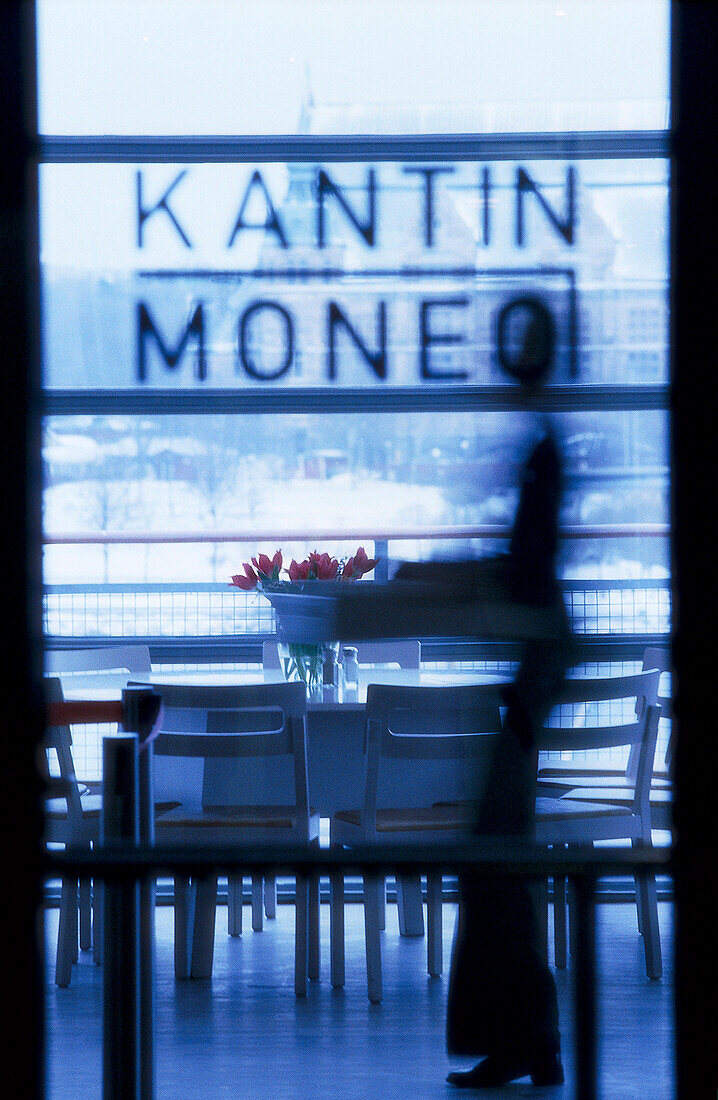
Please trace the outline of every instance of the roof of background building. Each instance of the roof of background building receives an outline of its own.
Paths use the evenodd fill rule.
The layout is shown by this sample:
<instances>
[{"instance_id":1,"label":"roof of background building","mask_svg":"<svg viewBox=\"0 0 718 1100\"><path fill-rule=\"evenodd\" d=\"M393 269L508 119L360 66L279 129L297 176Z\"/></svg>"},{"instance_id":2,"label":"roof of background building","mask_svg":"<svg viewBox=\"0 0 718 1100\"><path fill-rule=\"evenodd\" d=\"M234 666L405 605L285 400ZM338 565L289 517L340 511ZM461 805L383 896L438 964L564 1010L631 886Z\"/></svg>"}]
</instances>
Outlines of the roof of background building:
<instances>
[{"instance_id":1,"label":"roof of background building","mask_svg":"<svg viewBox=\"0 0 718 1100\"><path fill-rule=\"evenodd\" d=\"M461 102L437 104L427 103L386 104L381 102L347 103L314 103L310 93L301 110L299 124L300 132L324 134L502 133L635 130L667 130L669 123L669 103L662 99L549 102L534 101L529 103L497 102L469 103Z\"/></svg>"}]
</instances>

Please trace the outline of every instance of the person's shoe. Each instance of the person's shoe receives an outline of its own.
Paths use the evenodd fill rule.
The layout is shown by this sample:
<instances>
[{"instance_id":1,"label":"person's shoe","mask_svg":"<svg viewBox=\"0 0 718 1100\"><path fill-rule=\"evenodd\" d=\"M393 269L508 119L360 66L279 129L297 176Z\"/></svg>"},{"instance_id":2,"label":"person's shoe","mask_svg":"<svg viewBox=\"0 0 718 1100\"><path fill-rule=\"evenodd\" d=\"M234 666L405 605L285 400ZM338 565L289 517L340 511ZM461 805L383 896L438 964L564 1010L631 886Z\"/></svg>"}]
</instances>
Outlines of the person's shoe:
<instances>
[{"instance_id":1,"label":"person's shoe","mask_svg":"<svg viewBox=\"0 0 718 1100\"><path fill-rule=\"evenodd\" d=\"M538 1052L531 1057L500 1055L490 1055L472 1069L467 1071L455 1071L448 1074L446 1081L459 1088L483 1088L500 1087L525 1076L530 1076L534 1086L539 1087L560 1085L564 1080L563 1069L558 1048L552 1045Z\"/></svg>"},{"instance_id":2,"label":"person's shoe","mask_svg":"<svg viewBox=\"0 0 718 1100\"><path fill-rule=\"evenodd\" d=\"M564 1081L564 1073L560 1055L560 1047L552 1045L539 1051L532 1060L530 1072L532 1084L537 1087L561 1085Z\"/></svg>"}]
</instances>

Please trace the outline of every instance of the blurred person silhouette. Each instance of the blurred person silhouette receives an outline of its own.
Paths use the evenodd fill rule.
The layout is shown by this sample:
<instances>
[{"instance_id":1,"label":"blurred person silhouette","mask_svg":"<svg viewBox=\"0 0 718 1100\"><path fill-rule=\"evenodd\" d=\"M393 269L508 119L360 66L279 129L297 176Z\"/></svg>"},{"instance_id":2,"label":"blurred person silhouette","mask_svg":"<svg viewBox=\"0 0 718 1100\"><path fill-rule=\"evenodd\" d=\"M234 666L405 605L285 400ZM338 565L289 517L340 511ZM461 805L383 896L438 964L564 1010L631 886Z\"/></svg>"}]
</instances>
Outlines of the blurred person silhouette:
<instances>
[{"instance_id":1,"label":"blurred person silhouette","mask_svg":"<svg viewBox=\"0 0 718 1100\"><path fill-rule=\"evenodd\" d=\"M471 872L460 875L458 924L452 954L447 1017L447 1050L450 1055L483 1057L472 1070L450 1072L446 1081L460 1088L497 1087L529 1075L534 1085L557 1085L563 1081L556 988L547 960L533 889L527 880L515 876ZM559 445L553 427L542 420L540 439L532 448L524 467L509 550L505 557L508 597L512 602L545 609L554 625L550 638L529 638L522 643L519 667L504 696L506 708L502 733L489 767L485 789L478 800L474 831L481 837L531 840L535 813L538 731L552 707L573 656L572 636L556 572L562 475ZM525 299L519 350L512 361L504 353L500 364L521 387L522 403L529 410L551 368L554 356L555 336L552 315L538 299ZM517 324L521 310L509 320Z\"/></svg>"}]
</instances>

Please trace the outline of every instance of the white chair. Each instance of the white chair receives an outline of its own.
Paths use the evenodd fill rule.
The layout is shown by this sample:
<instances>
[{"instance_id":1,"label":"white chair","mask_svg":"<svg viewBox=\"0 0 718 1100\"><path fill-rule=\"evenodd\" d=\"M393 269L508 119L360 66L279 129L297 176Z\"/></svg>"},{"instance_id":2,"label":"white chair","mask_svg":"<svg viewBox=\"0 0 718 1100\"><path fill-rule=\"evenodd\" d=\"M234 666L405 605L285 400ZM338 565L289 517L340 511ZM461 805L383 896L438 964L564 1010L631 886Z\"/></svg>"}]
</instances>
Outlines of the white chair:
<instances>
[{"instance_id":1,"label":"white chair","mask_svg":"<svg viewBox=\"0 0 718 1100\"><path fill-rule=\"evenodd\" d=\"M419 670L421 666L421 641L413 639L391 639L387 640L368 640L342 643L356 648L359 665L395 665L400 669ZM400 934L408 936L424 936L424 925L421 880L419 875L401 875L395 881L398 920ZM281 670L281 665L277 642L263 642L263 668L274 671ZM267 915L273 915L276 902L276 884L267 876L264 885L264 896ZM385 907L382 911L382 928L385 923Z\"/></svg>"},{"instance_id":2,"label":"white chair","mask_svg":"<svg viewBox=\"0 0 718 1100\"><path fill-rule=\"evenodd\" d=\"M455 840L466 832L472 818L465 810L465 801L476 797L486 772L486 762L500 727L501 685L483 685L446 688L369 685L367 693L366 724L367 767L365 788L360 806L336 812L331 819L331 844L342 845L378 842L410 844ZM381 877L364 874L364 900L368 993L371 1003L380 1002L382 995L380 930L383 894ZM442 876L433 872L427 875L427 923L428 973L434 977L442 971L442 935L441 922ZM331 979L334 986L344 985L344 913L343 874L331 874ZM457 804L436 806L440 799L457 799Z\"/></svg>"},{"instance_id":3,"label":"white chair","mask_svg":"<svg viewBox=\"0 0 718 1100\"><path fill-rule=\"evenodd\" d=\"M625 767L618 767L601 759L588 766L573 760L552 761L539 767L539 794L559 796L583 787L589 800L599 798L620 805L629 804L633 796L638 758L638 746L633 746L629 753ZM654 763L651 778L650 803L653 830L671 831L672 827L672 803L673 799L672 768L673 737L672 729L666 741L666 747L662 763L658 766ZM662 673L656 702L660 709L660 722L672 723L672 702L669 689L664 683L665 675L671 672L670 651L668 647L646 647L642 663L643 671L657 669Z\"/></svg>"},{"instance_id":4,"label":"white chair","mask_svg":"<svg viewBox=\"0 0 718 1100\"><path fill-rule=\"evenodd\" d=\"M591 751L608 748L623 748L634 752L636 763L630 791L622 804L612 804L603 798L598 788L573 788L559 798L538 795L536 802L536 841L551 846L591 845L600 841L629 839L634 847L648 848L652 846L650 795L652 770L660 711L656 704L660 672L653 670L625 676L569 679L565 682L558 705L568 707L570 714L568 722L543 727L538 748L547 751ZM636 876L636 892L639 929L643 934L647 973L650 978L660 978L662 967L655 875ZM565 910L563 906L563 881L554 878L554 907L557 965L565 965Z\"/></svg>"},{"instance_id":5,"label":"white chair","mask_svg":"<svg viewBox=\"0 0 718 1100\"><path fill-rule=\"evenodd\" d=\"M306 690L301 682L237 687L168 685L155 686L163 701L162 729L154 742L156 795L165 792L182 803L156 819L157 843L205 843L247 847L255 842L319 844L319 817L309 806L306 754ZM175 878L175 967L177 977L210 977L212 973L217 877L214 873L192 882ZM310 905L308 881L296 876L296 910L295 990L298 996L306 994L307 975L318 978L319 947L318 898ZM235 796L231 804L218 804L212 795L213 774L220 770L225 788L229 780Z\"/></svg>"},{"instance_id":6,"label":"white chair","mask_svg":"<svg viewBox=\"0 0 718 1100\"><path fill-rule=\"evenodd\" d=\"M117 678L114 674L121 674L119 680L126 682L131 676L144 677L151 673L151 663L149 649L146 644L133 643L117 645L111 644L87 647L63 649L45 649L45 676L60 676L64 688L101 687L106 686L102 674L111 674L114 685ZM80 881L80 945L84 950L90 946L91 926L92 884L87 881ZM79 785L83 799L101 797L101 783L81 775ZM98 962L100 954L100 937L95 937L93 946ZM100 907L95 897L96 916Z\"/></svg>"},{"instance_id":7,"label":"white chair","mask_svg":"<svg viewBox=\"0 0 718 1100\"><path fill-rule=\"evenodd\" d=\"M151 673L151 663L148 645L138 644L117 645L110 644L84 648L58 649L47 649L45 653L45 670L47 675L67 675L106 671L124 671L133 676L143 676Z\"/></svg>"},{"instance_id":8,"label":"white chair","mask_svg":"<svg viewBox=\"0 0 718 1100\"><path fill-rule=\"evenodd\" d=\"M44 840L49 844L89 849L99 841L102 796L82 792L76 776L72 752L72 737L69 725L46 727L40 765L46 785L47 795L44 806ZM78 958L78 931L80 932L80 948L90 947L93 937L88 915L80 908L80 920L78 929L78 880L66 877L62 879L55 971L56 985L63 987L70 984L72 965ZM62 685L58 677L46 677L45 682L45 696L47 705L63 702ZM99 961L99 951L94 957Z\"/></svg>"}]
</instances>

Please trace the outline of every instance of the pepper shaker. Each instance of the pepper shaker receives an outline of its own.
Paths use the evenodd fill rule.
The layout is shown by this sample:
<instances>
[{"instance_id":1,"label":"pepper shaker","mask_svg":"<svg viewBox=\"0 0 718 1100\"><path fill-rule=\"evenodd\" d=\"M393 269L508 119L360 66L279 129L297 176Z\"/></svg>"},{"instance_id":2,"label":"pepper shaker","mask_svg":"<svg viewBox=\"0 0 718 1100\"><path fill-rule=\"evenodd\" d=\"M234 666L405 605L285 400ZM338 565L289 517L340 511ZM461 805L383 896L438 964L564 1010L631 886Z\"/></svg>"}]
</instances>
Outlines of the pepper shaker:
<instances>
[{"instance_id":1,"label":"pepper shaker","mask_svg":"<svg viewBox=\"0 0 718 1100\"><path fill-rule=\"evenodd\" d=\"M358 688L358 674L359 670L358 663L358 653L356 647L344 647L343 653L344 655L344 684L347 689L354 690Z\"/></svg>"}]
</instances>

